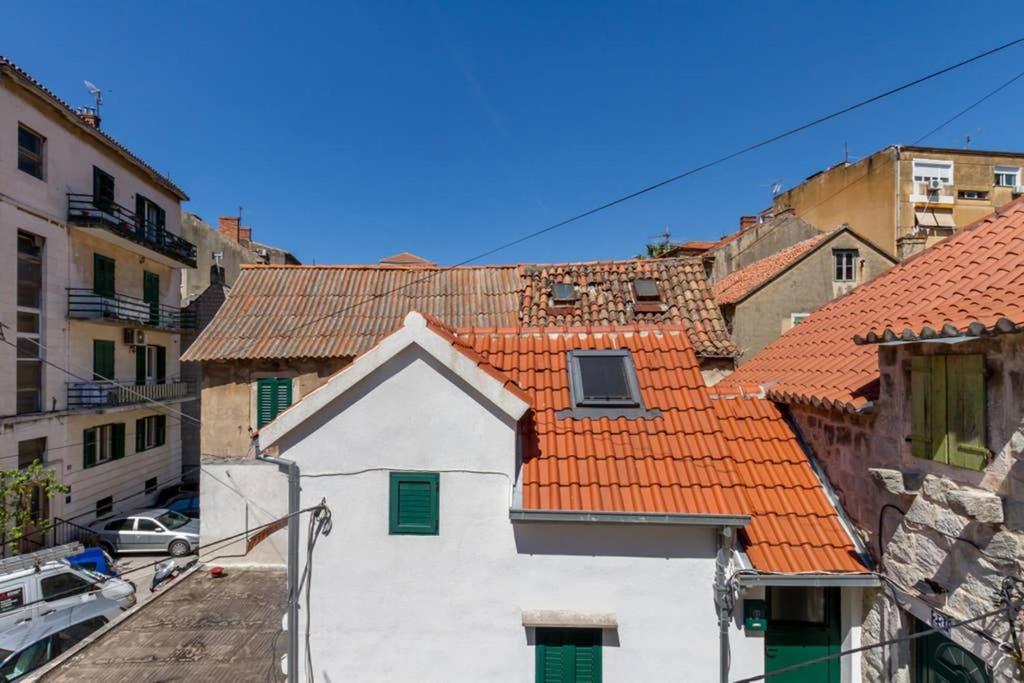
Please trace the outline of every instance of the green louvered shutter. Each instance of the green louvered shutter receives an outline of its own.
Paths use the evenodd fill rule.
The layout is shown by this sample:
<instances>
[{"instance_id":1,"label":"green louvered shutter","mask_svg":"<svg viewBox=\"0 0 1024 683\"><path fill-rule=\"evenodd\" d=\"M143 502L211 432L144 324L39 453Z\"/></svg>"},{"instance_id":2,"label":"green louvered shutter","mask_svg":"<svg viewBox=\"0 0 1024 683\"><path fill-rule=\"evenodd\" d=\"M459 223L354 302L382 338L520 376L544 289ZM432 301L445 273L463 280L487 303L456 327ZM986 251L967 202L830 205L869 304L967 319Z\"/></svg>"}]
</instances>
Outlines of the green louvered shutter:
<instances>
[{"instance_id":1,"label":"green louvered shutter","mask_svg":"<svg viewBox=\"0 0 1024 683\"><path fill-rule=\"evenodd\" d=\"M955 355L946 357L947 376L948 380L947 416L949 435L949 464L976 470L983 470L988 462L989 452L986 445L986 403L984 357L979 354L967 355Z\"/></svg>"},{"instance_id":2,"label":"green louvered shutter","mask_svg":"<svg viewBox=\"0 0 1024 683\"><path fill-rule=\"evenodd\" d=\"M140 418L135 421L135 449L136 453L141 452L145 450L145 418Z\"/></svg>"},{"instance_id":3,"label":"green louvered shutter","mask_svg":"<svg viewBox=\"0 0 1024 683\"><path fill-rule=\"evenodd\" d=\"M161 415L156 416L156 445L161 446L166 443L166 415L161 414Z\"/></svg>"},{"instance_id":4,"label":"green louvered shutter","mask_svg":"<svg viewBox=\"0 0 1024 683\"><path fill-rule=\"evenodd\" d=\"M258 380L257 385L257 427L260 428L272 421L275 415L276 392L277 380L268 378Z\"/></svg>"},{"instance_id":5,"label":"green louvered shutter","mask_svg":"<svg viewBox=\"0 0 1024 683\"><path fill-rule=\"evenodd\" d=\"M96 428L83 430L83 468L90 468L96 464Z\"/></svg>"},{"instance_id":6,"label":"green louvered shutter","mask_svg":"<svg viewBox=\"0 0 1024 683\"><path fill-rule=\"evenodd\" d=\"M94 367L93 376L93 380L113 380L115 371L114 362L114 353L115 345L113 341L103 340L93 340L93 363Z\"/></svg>"},{"instance_id":7,"label":"green louvered shutter","mask_svg":"<svg viewBox=\"0 0 1024 683\"><path fill-rule=\"evenodd\" d=\"M389 507L389 534L437 535L439 531L439 473L415 473L393 472L390 474Z\"/></svg>"},{"instance_id":8,"label":"green louvered shutter","mask_svg":"<svg viewBox=\"0 0 1024 683\"><path fill-rule=\"evenodd\" d=\"M98 253L94 253L93 291L97 294L106 297L113 297L115 293L115 261Z\"/></svg>"},{"instance_id":9,"label":"green louvered shutter","mask_svg":"<svg viewBox=\"0 0 1024 683\"><path fill-rule=\"evenodd\" d=\"M601 643L601 631L597 629L537 629L536 646L536 673L535 680L539 683L600 683L602 678Z\"/></svg>"},{"instance_id":10,"label":"green louvered shutter","mask_svg":"<svg viewBox=\"0 0 1024 683\"><path fill-rule=\"evenodd\" d=\"M158 384L163 384L166 380L166 347L160 346L156 346L156 380Z\"/></svg>"},{"instance_id":11,"label":"green louvered shutter","mask_svg":"<svg viewBox=\"0 0 1024 683\"><path fill-rule=\"evenodd\" d=\"M290 378L278 378L275 391L276 397L275 412L275 416L290 406L292 401L292 382Z\"/></svg>"},{"instance_id":12,"label":"green louvered shutter","mask_svg":"<svg viewBox=\"0 0 1024 683\"><path fill-rule=\"evenodd\" d=\"M112 450L111 459L119 459L124 457L125 453L125 423L115 423L111 425L112 433Z\"/></svg>"},{"instance_id":13,"label":"green louvered shutter","mask_svg":"<svg viewBox=\"0 0 1024 683\"><path fill-rule=\"evenodd\" d=\"M136 385L141 386L146 384L146 366L147 346L137 346L134 349L136 360L135 364L136 368Z\"/></svg>"}]
</instances>

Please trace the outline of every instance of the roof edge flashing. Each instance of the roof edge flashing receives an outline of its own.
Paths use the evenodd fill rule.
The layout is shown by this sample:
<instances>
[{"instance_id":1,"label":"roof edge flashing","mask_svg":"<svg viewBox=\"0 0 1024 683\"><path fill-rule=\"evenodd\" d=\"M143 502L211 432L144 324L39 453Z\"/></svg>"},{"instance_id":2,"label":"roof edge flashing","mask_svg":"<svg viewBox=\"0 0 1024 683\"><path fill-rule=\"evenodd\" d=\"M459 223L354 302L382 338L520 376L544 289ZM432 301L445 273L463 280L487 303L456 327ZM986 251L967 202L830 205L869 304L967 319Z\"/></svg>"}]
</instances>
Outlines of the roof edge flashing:
<instances>
[{"instance_id":1,"label":"roof edge flashing","mask_svg":"<svg viewBox=\"0 0 1024 683\"><path fill-rule=\"evenodd\" d=\"M743 587L794 587L801 586L824 587L878 587L881 583L879 577L871 573L833 573L825 572L784 574L774 573L763 573L755 571L743 571L738 573L736 579L738 584Z\"/></svg>"},{"instance_id":2,"label":"roof edge flashing","mask_svg":"<svg viewBox=\"0 0 1024 683\"><path fill-rule=\"evenodd\" d=\"M544 510L511 509L509 513L512 522L634 524L647 524L724 527L744 527L751 522L751 515L736 515L689 513L640 513L580 511Z\"/></svg>"}]
</instances>

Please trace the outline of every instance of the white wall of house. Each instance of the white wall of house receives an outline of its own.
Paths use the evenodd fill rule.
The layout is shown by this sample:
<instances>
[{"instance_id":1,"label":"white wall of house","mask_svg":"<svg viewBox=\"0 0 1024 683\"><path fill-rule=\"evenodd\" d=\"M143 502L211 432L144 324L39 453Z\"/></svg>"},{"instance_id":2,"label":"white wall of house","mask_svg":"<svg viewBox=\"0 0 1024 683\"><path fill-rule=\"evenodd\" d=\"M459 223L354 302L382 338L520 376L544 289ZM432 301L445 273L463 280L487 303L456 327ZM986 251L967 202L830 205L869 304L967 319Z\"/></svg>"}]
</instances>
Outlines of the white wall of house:
<instances>
[{"instance_id":1,"label":"white wall of house","mask_svg":"<svg viewBox=\"0 0 1024 683\"><path fill-rule=\"evenodd\" d=\"M716 680L718 673L718 631L713 595L717 530L709 527L512 523L509 514L516 471L516 423L420 347L409 346L282 439L280 456L295 460L302 469L302 506L325 499L333 512L333 531L319 540L313 555L310 641L316 679L366 681L410 679L436 681L530 680L535 671L534 630L522 625L523 610L564 610L580 614L615 613L617 628L603 630L604 680ZM267 508L265 520L281 512L286 478L272 467L236 464L209 467L202 482L203 544L244 530L242 500ZM440 530L437 536L388 535L389 472L393 470L440 472ZM239 561L261 562L283 558L284 533L265 541L262 553ZM738 651L735 657L761 656L761 652Z\"/></svg>"}]
</instances>

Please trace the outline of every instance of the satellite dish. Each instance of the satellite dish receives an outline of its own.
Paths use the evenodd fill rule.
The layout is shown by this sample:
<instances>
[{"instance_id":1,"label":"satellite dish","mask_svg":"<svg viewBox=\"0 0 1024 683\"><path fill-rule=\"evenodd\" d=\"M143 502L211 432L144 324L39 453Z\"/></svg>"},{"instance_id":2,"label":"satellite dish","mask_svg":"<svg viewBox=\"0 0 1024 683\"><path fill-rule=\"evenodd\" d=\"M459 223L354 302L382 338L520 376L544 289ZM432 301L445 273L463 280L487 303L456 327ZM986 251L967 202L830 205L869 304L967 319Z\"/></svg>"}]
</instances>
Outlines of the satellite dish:
<instances>
[{"instance_id":1,"label":"satellite dish","mask_svg":"<svg viewBox=\"0 0 1024 683\"><path fill-rule=\"evenodd\" d=\"M97 95L101 93L100 88L88 80L84 80L84 84L89 93L93 95Z\"/></svg>"}]
</instances>

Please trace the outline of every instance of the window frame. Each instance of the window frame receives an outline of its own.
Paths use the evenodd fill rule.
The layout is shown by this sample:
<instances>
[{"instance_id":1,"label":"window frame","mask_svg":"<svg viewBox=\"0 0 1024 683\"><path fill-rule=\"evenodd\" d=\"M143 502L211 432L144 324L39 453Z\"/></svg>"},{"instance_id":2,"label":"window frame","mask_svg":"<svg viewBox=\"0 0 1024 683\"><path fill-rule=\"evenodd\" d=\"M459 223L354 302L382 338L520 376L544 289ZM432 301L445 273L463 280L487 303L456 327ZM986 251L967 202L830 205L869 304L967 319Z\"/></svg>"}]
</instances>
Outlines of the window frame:
<instances>
[{"instance_id":1,"label":"window frame","mask_svg":"<svg viewBox=\"0 0 1024 683\"><path fill-rule=\"evenodd\" d=\"M142 452L165 445L166 441L166 416L162 414L139 417L135 422L135 447L137 453Z\"/></svg>"},{"instance_id":2,"label":"window frame","mask_svg":"<svg viewBox=\"0 0 1024 683\"><path fill-rule=\"evenodd\" d=\"M106 496L106 497L96 500L95 505L95 512L97 519L113 513L113 496ZM118 531L123 531L126 529L122 529Z\"/></svg>"},{"instance_id":3,"label":"window frame","mask_svg":"<svg viewBox=\"0 0 1024 683\"><path fill-rule=\"evenodd\" d=\"M579 640L588 639L592 642L587 646L593 650L592 663L593 669L590 679L591 683L600 683L603 679L603 630L599 628L547 627L536 627L534 631L535 667L535 682L542 683L550 679L547 669L547 648L558 648L563 668L566 663L566 651L561 649L569 644L563 643L555 644L551 642L558 636L564 637L566 633L572 633ZM563 680L577 680L575 669L576 665L575 656L569 664L571 671L564 669L560 672ZM580 647L579 642L573 642L571 646L575 655L575 649Z\"/></svg>"},{"instance_id":4,"label":"window frame","mask_svg":"<svg viewBox=\"0 0 1024 683\"><path fill-rule=\"evenodd\" d=\"M795 326L805 320L810 316L810 312L803 312L801 313L791 313L790 317L790 321L791 327Z\"/></svg>"},{"instance_id":5,"label":"window frame","mask_svg":"<svg viewBox=\"0 0 1024 683\"><path fill-rule=\"evenodd\" d=\"M551 286L551 301L554 306L571 306L577 301L578 297L577 297L575 285L571 283L553 283ZM563 287L568 288L570 295L569 297L560 297L558 294L558 288Z\"/></svg>"},{"instance_id":6,"label":"window frame","mask_svg":"<svg viewBox=\"0 0 1024 683\"><path fill-rule=\"evenodd\" d=\"M125 454L125 422L113 422L86 428L83 432L83 470L123 458Z\"/></svg>"},{"instance_id":7,"label":"window frame","mask_svg":"<svg viewBox=\"0 0 1024 683\"><path fill-rule=\"evenodd\" d=\"M439 535L439 525L440 517L439 504L440 492L439 488L440 476L439 472L423 472L391 471L389 475L389 535L426 535L435 536ZM401 522L400 513L400 491L402 483L430 483L430 511L431 519L425 524L410 524Z\"/></svg>"},{"instance_id":8,"label":"window frame","mask_svg":"<svg viewBox=\"0 0 1024 683\"><path fill-rule=\"evenodd\" d=\"M1016 188L1022 185L1021 180L1021 168L1017 167L996 165L993 171L993 186L1000 187ZM1014 179L1012 183L1007 183L1002 180L1001 176L1012 176Z\"/></svg>"},{"instance_id":9,"label":"window frame","mask_svg":"<svg viewBox=\"0 0 1024 683\"><path fill-rule=\"evenodd\" d=\"M636 301L642 303L661 303L663 300L660 289L658 279L650 277L634 278L632 285L634 296ZM642 294L638 285L640 282L650 283L654 290L654 294Z\"/></svg>"},{"instance_id":10,"label":"window frame","mask_svg":"<svg viewBox=\"0 0 1024 683\"><path fill-rule=\"evenodd\" d=\"M642 399L635 368L630 351L626 349L616 349L612 350L573 350L568 352L568 366L572 404L576 408L638 408L642 406ZM628 391L630 395L629 399L615 398L602 399L598 398L587 398L585 393L580 358L609 357L621 358Z\"/></svg>"},{"instance_id":11,"label":"window frame","mask_svg":"<svg viewBox=\"0 0 1024 683\"><path fill-rule=\"evenodd\" d=\"M45 287L46 280L45 263L45 238L23 230L16 230L16 318L16 357L15 406L16 414L27 414L44 412L43 402L45 378L43 363L45 352L43 346ZM36 266L37 282L33 279L31 283L36 294L36 307L22 300L23 288L27 282L28 271L22 269L27 263ZM17 323L31 316L35 321L34 331L23 330ZM32 243L35 253L30 252L23 248L23 241ZM28 400L22 401L22 396L34 393L34 400L30 406ZM34 346L34 354L28 354L29 345ZM30 377L35 381L29 382Z\"/></svg>"},{"instance_id":12,"label":"window frame","mask_svg":"<svg viewBox=\"0 0 1024 683\"><path fill-rule=\"evenodd\" d=\"M954 184L954 174L955 166L952 160L931 159L921 158L912 159L912 174L913 182L918 183L925 183L932 179L938 178L942 180L944 186L949 186ZM927 175L924 173L918 173L919 165L933 168L944 167L948 167L948 178L938 175ZM922 168L921 170L927 170Z\"/></svg>"},{"instance_id":13,"label":"window frame","mask_svg":"<svg viewBox=\"0 0 1024 683\"><path fill-rule=\"evenodd\" d=\"M833 249L833 282L840 283L857 283L857 262L859 258L859 249ZM849 263L845 263L846 257L849 257ZM845 277L848 271L850 277Z\"/></svg>"},{"instance_id":14,"label":"window frame","mask_svg":"<svg viewBox=\"0 0 1024 683\"><path fill-rule=\"evenodd\" d=\"M17 155L17 166L19 170L33 177L45 182L46 180L46 165L45 161L47 145L47 140L45 136L19 121L18 126ZM37 139L39 147L39 151L35 152L22 146L21 135L23 130L28 135ZM28 160L38 164L38 174L28 169L23 166L23 157L30 159Z\"/></svg>"},{"instance_id":15,"label":"window frame","mask_svg":"<svg viewBox=\"0 0 1024 683\"><path fill-rule=\"evenodd\" d=\"M294 377L286 376L269 376L257 378L254 384L254 414L256 428L260 429L274 420L282 412L295 403L295 394ZM271 403L270 411L274 414L264 421L261 416L261 387L271 387L270 399ZM288 405L280 406L280 389L287 382L288 392Z\"/></svg>"},{"instance_id":16,"label":"window frame","mask_svg":"<svg viewBox=\"0 0 1024 683\"><path fill-rule=\"evenodd\" d=\"M984 354L918 354L911 356L907 386L909 426L907 439L912 456L957 468L983 472L991 461L992 452L989 448L988 395L987 369Z\"/></svg>"}]
</instances>

